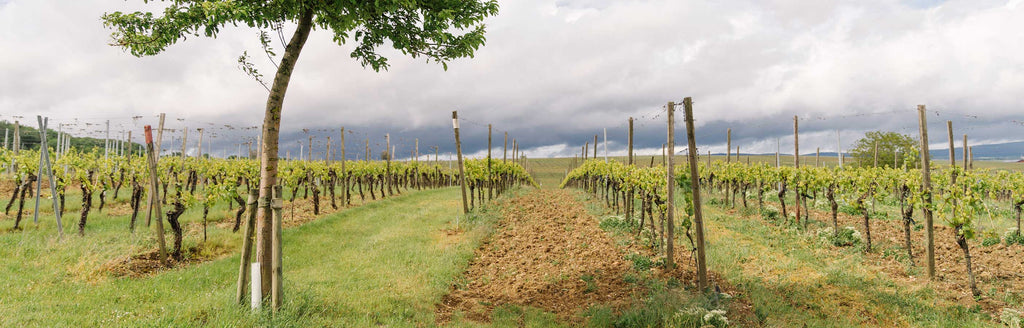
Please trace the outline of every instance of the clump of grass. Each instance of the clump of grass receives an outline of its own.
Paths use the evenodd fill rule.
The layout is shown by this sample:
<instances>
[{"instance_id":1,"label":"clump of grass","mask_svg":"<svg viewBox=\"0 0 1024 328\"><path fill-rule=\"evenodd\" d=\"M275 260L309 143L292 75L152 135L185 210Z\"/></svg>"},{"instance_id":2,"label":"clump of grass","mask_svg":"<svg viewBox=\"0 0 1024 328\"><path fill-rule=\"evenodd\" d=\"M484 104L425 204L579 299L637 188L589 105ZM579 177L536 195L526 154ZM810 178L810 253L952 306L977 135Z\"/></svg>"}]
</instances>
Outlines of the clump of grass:
<instances>
[{"instance_id":1,"label":"clump of grass","mask_svg":"<svg viewBox=\"0 0 1024 328\"><path fill-rule=\"evenodd\" d=\"M635 225L635 220L627 220L622 216L608 216L601 219L599 223L599 227L603 230L608 231L618 232L627 231L634 229Z\"/></svg>"},{"instance_id":2,"label":"clump of grass","mask_svg":"<svg viewBox=\"0 0 1024 328\"><path fill-rule=\"evenodd\" d=\"M633 269L641 272L650 270L654 266L654 262L650 259L652 258L636 253L634 253L626 256L626 260L630 261L633 265Z\"/></svg>"},{"instance_id":3,"label":"clump of grass","mask_svg":"<svg viewBox=\"0 0 1024 328\"><path fill-rule=\"evenodd\" d=\"M721 309L715 309L711 310L701 307L690 307L679 310L671 317L666 320L666 327L712 327L721 328L729 326L729 321L726 315L726 311Z\"/></svg>"},{"instance_id":4,"label":"clump of grass","mask_svg":"<svg viewBox=\"0 0 1024 328\"><path fill-rule=\"evenodd\" d=\"M1020 245L1024 245L1024 235L1018 233L1016 228L1010 228L1004 235L1004 241L1007 246L1016 244Z\"/></svg>"},{"instance_id":5,"label":"clump of grass","mask_svg":"<svg viewBox=\"0 0 1024 328\"><path fill-rule=\"evenodd\" d=\"M982 245L983 247L987 247L995 245L1000 244L1001 240L1000 237L996 236L987 236L989 237L985 237L982 241Z\"/></svg>"},{"instance_id":6,"label":"clump of grass","mask_svg":"<svg viewBox=\"0 0 1024 328\"><path fill-rule=\"evenodd\" d=\"M850 226L841 227L837 235L831 226L820 230L816 233L819 239L828 244L839 247L853 246L862 242L862 237L859 231Z\"/></svg>"},{"instance_id":7,"label":"clump of grass","mask_svg":"<svg viewBox=\"0 0 1024 328\"><path fill-rule=\"evenodd\" d=\"M762 220L763 219L770 222L775 223L779 221L781 217L779 210L775 207L770 205L764 207L761 211Z\"/></svg>"}]
</instances>

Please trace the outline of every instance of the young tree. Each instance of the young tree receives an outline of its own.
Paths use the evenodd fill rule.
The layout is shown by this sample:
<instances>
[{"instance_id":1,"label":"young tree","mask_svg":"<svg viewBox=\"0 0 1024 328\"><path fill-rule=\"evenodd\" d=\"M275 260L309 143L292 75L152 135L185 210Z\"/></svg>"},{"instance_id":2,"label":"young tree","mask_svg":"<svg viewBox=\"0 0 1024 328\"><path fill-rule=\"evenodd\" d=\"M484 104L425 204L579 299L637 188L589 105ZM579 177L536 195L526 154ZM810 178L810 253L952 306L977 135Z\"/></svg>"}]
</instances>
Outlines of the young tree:
<instances>
[{"instance_id":1,"label":"young tree","mask_svg":"<svg viewBox=\"0 0 1024 328\"><path fill-rule=\"evenodd\" d=\"M899 168L905 164L912 168L917 166L916 157L909 156L917 156L919 149L916 141L908 135L901 134L894 132L871 131L866 133L864 137L858 140L850 152L855 159L858 165L862 167L871 167L875 165L876 161L876 144L877 146L877 164L881 167L893 167L894 160ZM910 160L904 161L905 158Z\"/></svg>"},{"instance_id":2,"label":"young tree","mask_svg":"<svg viewBox=\"0 0 1024 328\"><path fill-rule=\"evenodd\" d=\"M424 57L447 67L447 62L456 58L469 57L485 42L484 18L498 14L498 6L495 0L431 0L417 1L395 0L359 1L325 0L256 0L242 1L220 0L167 0L162 13L142 12L124 13L120 12L106 13L103 17L104 25L113 30L114 46L122 47L137 57L159 54L169 46L191 37L215 37L222 28L241 25L261 29L271 29L287 22L297 24L280 60L267 100L264 119L262 157L260 170L259 197L269 203L272 187L277 181L279 131L283 101L297 60L312 29L329 31L338 45L353 43L355 47L350 56L377 71L388 68L388 59L378 53L378 47L388 44L412 58ZM257 257L262 267L262 295L269 295L271 280L271 215L269 206L258 210ZM261 31L261 42L265 35Z\"/></svg>"}]
</instances>

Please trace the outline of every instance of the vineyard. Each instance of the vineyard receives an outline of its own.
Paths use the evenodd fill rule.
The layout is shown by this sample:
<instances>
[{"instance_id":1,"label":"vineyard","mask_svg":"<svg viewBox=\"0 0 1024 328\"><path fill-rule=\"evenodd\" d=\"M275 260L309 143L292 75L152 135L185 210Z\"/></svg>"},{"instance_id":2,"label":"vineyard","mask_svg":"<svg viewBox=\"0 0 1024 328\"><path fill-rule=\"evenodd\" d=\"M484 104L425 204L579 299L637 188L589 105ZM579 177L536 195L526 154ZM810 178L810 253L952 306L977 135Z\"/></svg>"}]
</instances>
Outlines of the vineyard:
<instances>
[{"instance_id":1,"label":"vineyard","mask_svg":"<svg viewBox=\"0 0 1024 328\"><path fill-rule=\"evenodd\" d=\"M0 129L4 130L0 167L0 327L591 327L596 328L875 327L1024 328L1024 141L1019 141L1024 65L1019 57L1023 1L770 2L747 4L664 1L397 1L112 1L0 0L0 39L14 51L0 59ZM661 102L682 90L699 96Z\"/></svg>"},{"instance_id":2,"label":"vineyard","mask_svg":"<svg viewBox=\"0 0 1024 328\"><path fill-rule=\"evenodd\" d=\"M830 220L816 223L815 228L826 223L829 241L836 246L852 246L850 237L842 234L856 233L863 236L863 251L872 252L872 218L879 218L902 228L905 257L910 263L917 263L911 233L922 225L915 219L915 210L923 209L928 194L924 192L919 169L874 168L776 167L765 163L749 165L716 161L710 165L700 164L700 181L702 186L710 187L722 197L716 203L736 209L738 196L743 208L754 207L750 202L757 202L756 211L766 213L766 201L773 202L769 207L781 210L780 224L790 224L805 229L810 226L812 210L826 213ZM971 266L971 245L988 244L1024 245L1019 229L1024 198L1024 172L952 169L940 171L936 168L935 190L939 200L933 207L962 252L970 291L976 296L980 295ZM562 185L584 189L604 199L607 205L628 218L634 213L629 208L630 204L640 204L639 217L633 224L640 233L646 221L651 248L663 249L666 244L665 227L666 193L664 167L641 168L620 163L591 159L570 172ZM685 196L676 201L686 205L680 226L687 230L684 234L694 249L691 225L692 208ZM839 214L854 215L863 219L859 227L839 227ZM689 187L689 172L681 167L676 167L677 182L681 188ZM996 268L1000 277L1015 276L1016 267ZM895 215L886 210L876 211L876 205L896 208ZM786 204L797 194L801 195L800 203Z\"/></svg>"}]
</instances>

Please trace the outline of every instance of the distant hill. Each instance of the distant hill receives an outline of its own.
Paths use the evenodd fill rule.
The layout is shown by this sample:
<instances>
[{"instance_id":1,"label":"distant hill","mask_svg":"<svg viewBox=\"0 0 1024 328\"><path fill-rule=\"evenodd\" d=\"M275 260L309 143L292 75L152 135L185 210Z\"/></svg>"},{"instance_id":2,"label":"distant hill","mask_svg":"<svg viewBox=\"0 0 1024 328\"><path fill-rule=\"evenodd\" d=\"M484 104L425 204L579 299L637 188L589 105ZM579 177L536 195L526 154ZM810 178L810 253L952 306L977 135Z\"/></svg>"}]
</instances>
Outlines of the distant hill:
<instances>
[{"instance_id":1,"label":"distant hill","mask_svg":"<svg viewBox=\"0 0 1024 328\"><path fill-rule=\"evenodd\" d=\"M27 126L21 121L20 133L21 135L21 149L32 150L37 150L40 145L40 136L39 131L36 127ZM87 137L76 137L72 135L71 140L71 147L82 150L89 150L95 147L101 149L104 147L104 140L102 139ZM7 147L13 147L9 144L13 142L14 126L14 122L4 121L0 121L0 131L8 131L7 142ZM58 131L48 128L47 131L48 146L52 148L56 148ZM137 148L142 145L138 143L133 143Z\"/></svg>"},{"instance_id":2,"label":"distant hill","mask_svg":"<svg viewBox=\"0 0 1024 328\"><path fill-rule=\"evenodd\" d=\"M1024 141L996 144L972 146L975 160L1020 160L1024 154ZM948 159L948 147L941 149L931 149L930 152L933 158L941 158ZM961 158L962 154L962 147L955 147L956 157Z\"/></svg>"},{"instance_id":3,"label":"distant hill","mask_svg":"<svg viewBox=\"0 0 1024 328\"><path fill-rule=\"evenodd\" d=\"M1001 160L1005 161L1014 160L1020 160L1024 154L1024 141L973 146L974 156L975 160ZM940 149L930 149L931 157L937 160L944 159L948 159L948 148L942 148ZM773 156L775 153L741 153L742 156ZM837 157L837 152L822 152L820 156L827 157ZM961 159L962 153L962 147L955 147L956 157ZM816 153L803 153L802 156L814 156ZM714 153L711 155L720 156L725 156L725 153ZM780 154L783 156L793 156L790 152L789 154ZM850 156L849 153L844 152L844 156Z\"/></svg>"}]
</instances>

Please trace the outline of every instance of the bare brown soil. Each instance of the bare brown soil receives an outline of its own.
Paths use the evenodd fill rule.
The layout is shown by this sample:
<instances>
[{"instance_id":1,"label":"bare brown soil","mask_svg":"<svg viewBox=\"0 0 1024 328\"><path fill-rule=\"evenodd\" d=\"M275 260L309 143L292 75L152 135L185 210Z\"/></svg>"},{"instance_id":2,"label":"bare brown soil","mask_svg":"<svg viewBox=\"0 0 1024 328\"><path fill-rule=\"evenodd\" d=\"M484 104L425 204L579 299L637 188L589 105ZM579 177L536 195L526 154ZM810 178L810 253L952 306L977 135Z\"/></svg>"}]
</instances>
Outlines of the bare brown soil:
<instances>
[{"instance_id":1,"label":"bare brown soil","mask_svg":"<svg viewBox=\"0 0 1024 328\"><path fill-rule=\"evenodd\" d=\"M596 219L566 190L538 190L500 204L502 218L495 233L478 250L469 268L464 274L464 283L457 283L437 307L438 324L446 324L457 310L467 319L480 322L489 322L491 310L502 305L532 306L555 314L562 321L581 322L580 312L593 305L602 304L617 308L627 305L632 297L639 291L636 287L623 281L624 274L631 269L612 239L598 227Z\"/></svg>"},{"instance_id":2,"label":"bare brown soil","mask_svg":"<svg viewBox=\"0 0 1024 328\"><path fill-rule=\"evenodd\" d=\"M103 266L102 271L110 272L114 277L124 277L139 278L154 275L162 271L201 263L226 257L235 250L222 244L204 244L183 250L182 259L181 261L170 259L166 266L161 263L158 251L154 250L128 257L120 258L109 262Z\"/></svg>"}]
</instances>

